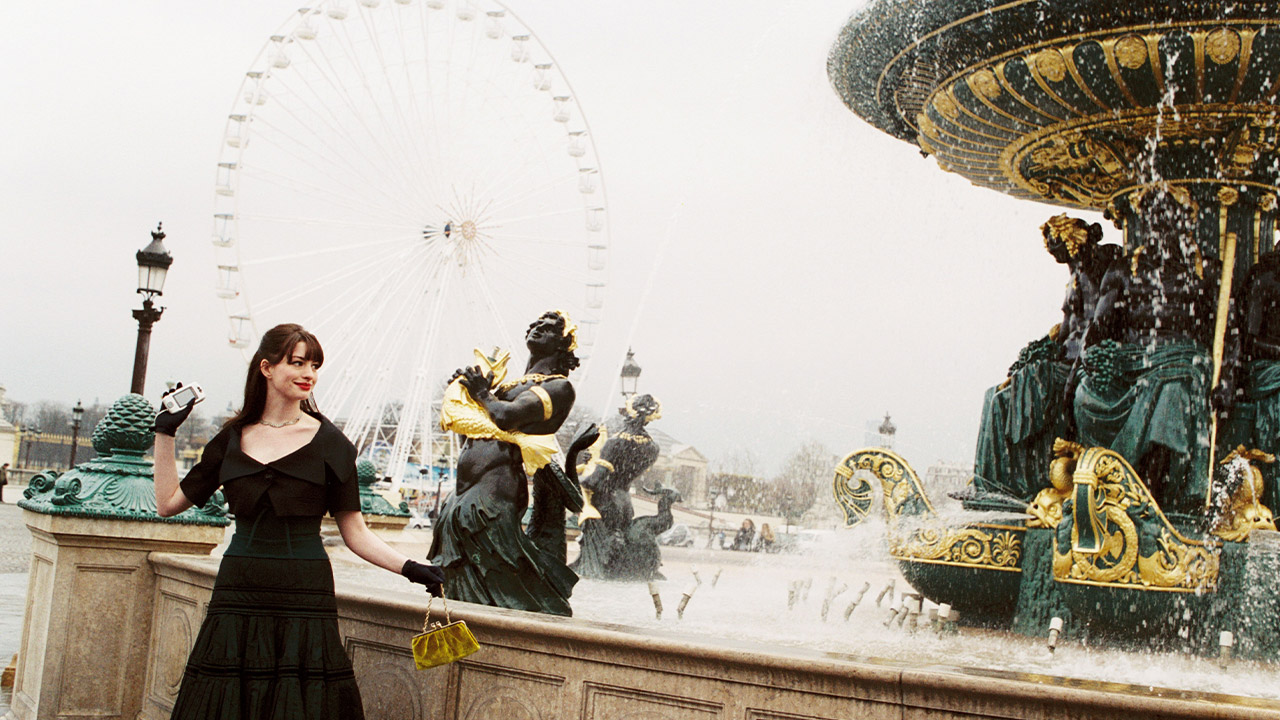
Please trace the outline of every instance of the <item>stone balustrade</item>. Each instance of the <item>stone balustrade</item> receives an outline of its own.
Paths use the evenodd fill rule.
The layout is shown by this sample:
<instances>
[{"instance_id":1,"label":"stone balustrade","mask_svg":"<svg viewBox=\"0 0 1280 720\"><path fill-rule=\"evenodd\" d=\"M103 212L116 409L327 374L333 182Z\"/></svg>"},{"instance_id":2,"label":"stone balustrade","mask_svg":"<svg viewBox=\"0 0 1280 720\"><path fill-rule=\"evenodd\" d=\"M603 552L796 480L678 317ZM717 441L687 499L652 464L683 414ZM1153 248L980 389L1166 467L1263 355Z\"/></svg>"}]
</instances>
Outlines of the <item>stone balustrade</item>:
<instances>
[{"instance_id":1,"label":"stone balustrade","mask_svg":"<svg viewBox=\"0 0 1280 720\"><path fill-rule=\"evenodd\" d=\"M735 640L716 645L688 641L673 633L642 632L619 626L455 603L451 604L453 618L467 621L483 650L455 664L416 672L407 643L421 628L427 598L410 592L370 592L339 584L338 597L341 631L355 668L369 720L453 720L636 719L835 720L839 718L1113 718L1121 716L1175 718L1280 718L1275 702L1171 692L1164 696L1141 688L1110 684L1091 687L1059 678L936 667L907 668L894 663L795 649L764 648ZM155 575L152 628L139 720L168 719L186 658L210 596L218 558L155 552L149 558Z\"/></svg>"}]
</instances>

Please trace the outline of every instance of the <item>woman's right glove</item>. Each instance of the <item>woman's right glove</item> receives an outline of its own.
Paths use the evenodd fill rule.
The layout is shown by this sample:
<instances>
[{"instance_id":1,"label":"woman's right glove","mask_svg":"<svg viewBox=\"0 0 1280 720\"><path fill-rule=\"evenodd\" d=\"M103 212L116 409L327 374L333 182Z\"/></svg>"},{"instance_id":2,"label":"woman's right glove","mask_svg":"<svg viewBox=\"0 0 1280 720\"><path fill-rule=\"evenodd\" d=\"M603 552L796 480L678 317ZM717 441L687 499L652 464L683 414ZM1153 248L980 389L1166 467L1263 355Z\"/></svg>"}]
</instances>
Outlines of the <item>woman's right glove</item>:
<instances>
[{"instance_id":1,"label":"woman's right glove","mask_svg":"<svg viewBox=\"0 0 1280 720\"><path fill-rule=\"evenodd\" d=\"M420 563L411 559L407 559L400 572L405 577L413 583L424 585L428 593L436 597L443 596L443 584L445 580L445 575L442 568L434 565Z\"/></svg>"},{"instance_id":2,"label":"woman's right glove","mask_svg":"<svg viewBox=\"0 0 1280 720\"><path fill-rule=\"evenodd\" d=\"M154 422L153 428L156 433L174 436L181 425L191 413L195 403L190 403L176 412L170 412L164 408L163 398L180 389L183 385L179 385L162 395L161 410Z\"/></svg>"}]
</instances>

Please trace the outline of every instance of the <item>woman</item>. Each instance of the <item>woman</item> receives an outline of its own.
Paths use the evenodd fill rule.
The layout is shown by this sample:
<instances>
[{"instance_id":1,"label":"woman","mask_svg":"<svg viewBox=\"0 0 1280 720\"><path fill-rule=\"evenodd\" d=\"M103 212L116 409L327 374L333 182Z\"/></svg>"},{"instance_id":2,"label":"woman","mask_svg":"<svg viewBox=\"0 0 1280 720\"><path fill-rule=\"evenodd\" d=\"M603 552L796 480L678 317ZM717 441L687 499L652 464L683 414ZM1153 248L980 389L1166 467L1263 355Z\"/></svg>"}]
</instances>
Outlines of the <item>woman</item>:
<instances>
[{"instance_id":1,"label":"woman","mask_svg":"<svg viewBox=\"0 0 1280 720\"><path fill-rule=\"evenodd\" d=\"M768 523L763 523L760 530L759 539L757 547L757 551L768 553L773 552L776 541L773 531Z\"/></svg>"},{"instance_id":2,"label":"woman","mask_svg":"<svg viewBox=\"0 0 1280 720\"><path fill-rule=\"evenodd\" d=\"M745 518L733 541L731 549L739 551L751 551L755 535L754 522L749 518Z\"/></svg>"},{"instance_id":3,"label":"woman","mask_svg":"<svg viewBox=\"0 0 1280 720\"><path fill-rule=\"evenodd\" d=\"M272 327L264 336L247 372L243 407L205 447L201 460L179 484L174 457L174 435L192 407L156 416L155 484L158 513L166 518L207 502L221 485L237 527L223 558L206 615L185 670L172 717L236 719L293 718L363 718L363 710L352 668L339 636L332 571L318 531L325 511L334 516L346 546L366 561L401 574L438 595L444 577L439 568L410 560L373 535L361 516L355 468L356 449L310 400L324 353L316 337L296 324Z\"/></svg>"}]
</instances>

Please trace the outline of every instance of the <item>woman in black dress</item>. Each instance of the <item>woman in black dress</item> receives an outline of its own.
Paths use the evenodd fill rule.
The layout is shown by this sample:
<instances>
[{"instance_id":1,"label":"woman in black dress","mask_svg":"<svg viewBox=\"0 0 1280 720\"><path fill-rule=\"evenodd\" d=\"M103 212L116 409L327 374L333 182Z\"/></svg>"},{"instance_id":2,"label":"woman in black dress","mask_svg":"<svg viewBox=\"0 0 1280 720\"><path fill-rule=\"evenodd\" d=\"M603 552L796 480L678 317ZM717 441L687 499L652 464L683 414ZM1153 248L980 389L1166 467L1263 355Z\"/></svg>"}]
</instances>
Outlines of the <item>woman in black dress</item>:
<instances>
[{"instance_id":1,"label":"woman in black dress","mask_svg":"<svg viewBox=\"0 0 1280 720\"><path fill-rule=\"evenodd\" d=\"M278 325L265 334L248 370L243 409L206 445L200 461L179 484L174 456L174 434L190 412L190 406L177 413L161 412L156 419L155 482L158 513L167 517L206 503L221 486L237 526L223 557L205 618L188 661L172 717L184 719L363 718L360 695L338 631L332 570L318 531L325 512L334 516L346 546L366 561L398 573L438 594L444 577L438 567L415 562L389 547L368 529L361 514L355 468L356 450L335 425L317 411L310 398L324 354L316 338L297 324Z\"/></svg>"}]
</instances>

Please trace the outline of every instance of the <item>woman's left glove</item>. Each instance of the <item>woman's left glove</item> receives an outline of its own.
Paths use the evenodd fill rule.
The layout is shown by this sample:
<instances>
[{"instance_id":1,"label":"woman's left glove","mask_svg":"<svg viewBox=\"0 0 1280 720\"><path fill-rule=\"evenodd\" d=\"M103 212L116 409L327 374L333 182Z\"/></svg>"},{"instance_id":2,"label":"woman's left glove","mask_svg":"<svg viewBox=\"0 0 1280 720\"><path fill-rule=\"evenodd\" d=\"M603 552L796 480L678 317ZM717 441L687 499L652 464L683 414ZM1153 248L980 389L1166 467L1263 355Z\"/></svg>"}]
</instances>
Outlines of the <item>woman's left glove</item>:
<instances>
[{"instance_id":1,"label":"woman's left glove","mask_svg":"<svg viewBox=\"0 0 1280 720\"><path fill-rule=\"evenodd\" d=\"M445 576L442 568L434 565L420 563L411 559L407 559L400 572L405 577L413 583L424 585L428 593L437 597L442 596Z\"/></svg>"}]
</instances>

